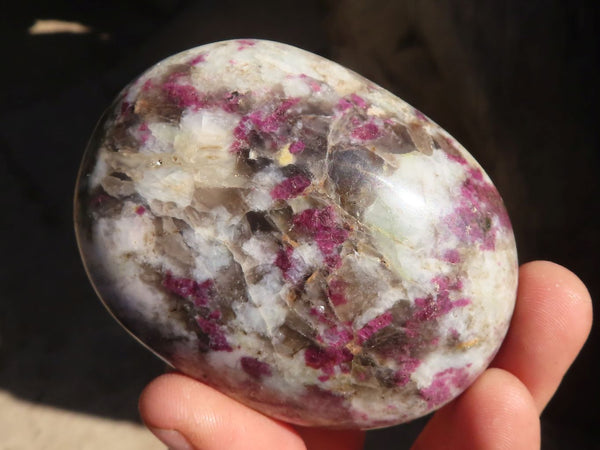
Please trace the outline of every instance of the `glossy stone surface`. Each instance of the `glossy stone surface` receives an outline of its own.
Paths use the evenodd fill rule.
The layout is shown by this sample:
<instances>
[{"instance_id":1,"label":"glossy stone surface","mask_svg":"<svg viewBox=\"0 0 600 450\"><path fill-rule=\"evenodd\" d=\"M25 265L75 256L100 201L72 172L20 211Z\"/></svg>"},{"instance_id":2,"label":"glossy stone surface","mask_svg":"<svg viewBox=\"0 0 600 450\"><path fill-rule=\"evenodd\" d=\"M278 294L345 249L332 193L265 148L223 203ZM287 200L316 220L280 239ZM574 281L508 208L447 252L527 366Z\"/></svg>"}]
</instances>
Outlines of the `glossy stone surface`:
<instances>
[{"instance_id":1,"label":"glossy stone surface","mask_svg":"<svg viewBox=\"0 0 600 450\"><path fill-rule=\"evenodd\" d=\"M148 347L178 369L267 414L298 424L337 427L382 427L411 420L445 404L465 389L486 368L505 335L514 305L517 276L516 250L510 222L498 193L479 165L453 138L417 110L371 82L330 61L289 46L265 41L241 40L211 44L178 54L152 67L119 95L96 129L83 160L76 195L76 229L84 263L99 295L116 318Z\"/></svg>"}]
</instances>

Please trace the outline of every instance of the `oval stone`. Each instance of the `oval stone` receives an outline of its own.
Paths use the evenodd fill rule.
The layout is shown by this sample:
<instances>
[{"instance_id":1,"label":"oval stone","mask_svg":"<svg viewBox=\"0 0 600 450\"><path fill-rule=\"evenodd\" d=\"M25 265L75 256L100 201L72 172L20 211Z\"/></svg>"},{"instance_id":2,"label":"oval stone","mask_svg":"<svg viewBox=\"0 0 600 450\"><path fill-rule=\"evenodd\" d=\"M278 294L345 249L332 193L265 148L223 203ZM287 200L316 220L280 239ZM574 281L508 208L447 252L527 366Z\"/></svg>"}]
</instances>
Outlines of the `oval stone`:
<instances>
[{"instance_id":1,"label":"oval stone","mask_svg":"<svg viewBox=\"0 0 600 450\"><path fill-rule=\"evenodd\" d=\"M76 230L81 253L91 281L108 309L141 342L177 369L266 414L296 424L342 428L376 428L401 423L426 414L456 397L485 369L497 351L509 325L516 295L517 261L512 227L498 192L473 157L446 132L413 107L378 86L336 63L287 45L259 40L238 40L210 44L180 53L155 65L123 90L102 118L84 155L76 193Z\"/></svg>"}]
</instances>

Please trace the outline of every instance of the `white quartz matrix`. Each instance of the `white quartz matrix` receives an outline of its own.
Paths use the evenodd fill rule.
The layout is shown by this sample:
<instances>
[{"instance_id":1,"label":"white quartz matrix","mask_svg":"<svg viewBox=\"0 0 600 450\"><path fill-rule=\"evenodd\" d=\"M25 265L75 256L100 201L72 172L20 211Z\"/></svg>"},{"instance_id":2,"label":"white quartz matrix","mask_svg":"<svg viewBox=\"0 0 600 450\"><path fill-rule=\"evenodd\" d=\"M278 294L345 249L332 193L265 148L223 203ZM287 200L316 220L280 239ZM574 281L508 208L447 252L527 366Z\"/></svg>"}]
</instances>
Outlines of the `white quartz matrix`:
<instances>
[{"instance_id":1,"label":"white quartz matrix","mask_svg":"<svg viewBox=\"0 0 600 450\"><path fill-rule=\"evenodd\" d=\"M506 333L514 305L517 279L517 260L512 228L499 194L477 162L451 136L410 105L371 82L329 60L284 44L255 40L237 40L210 44L177 54L155 65L122 91L96 129L82 164L76 195L76 228L81 252L91 280L108 308L127 329L174 367L264 413L292 423L337 428L376 428L409 421L440 407L461 393L489 364Z\"/></svg>"}]
</instances>

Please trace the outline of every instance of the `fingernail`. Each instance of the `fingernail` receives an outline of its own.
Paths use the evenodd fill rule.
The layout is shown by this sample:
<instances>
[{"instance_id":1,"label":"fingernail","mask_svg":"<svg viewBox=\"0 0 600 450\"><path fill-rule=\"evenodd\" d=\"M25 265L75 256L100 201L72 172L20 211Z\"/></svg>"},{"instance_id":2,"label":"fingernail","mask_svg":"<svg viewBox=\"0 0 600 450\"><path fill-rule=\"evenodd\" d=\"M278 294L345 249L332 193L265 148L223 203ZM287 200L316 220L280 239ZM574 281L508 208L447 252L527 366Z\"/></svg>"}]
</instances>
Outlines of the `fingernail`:
<instances>
[{"instance_id":1,"label":"fingernail","mask_svg":"<svg viewBox=\"0 0 600 450\"><path fill-rule=\"evenodd\" d=\"M192 446L185 438L185 437L175 430L171 430L154 428L150 428L150 431L160 440L171 450L195 450Z\"/></svg>"}]
</instances>

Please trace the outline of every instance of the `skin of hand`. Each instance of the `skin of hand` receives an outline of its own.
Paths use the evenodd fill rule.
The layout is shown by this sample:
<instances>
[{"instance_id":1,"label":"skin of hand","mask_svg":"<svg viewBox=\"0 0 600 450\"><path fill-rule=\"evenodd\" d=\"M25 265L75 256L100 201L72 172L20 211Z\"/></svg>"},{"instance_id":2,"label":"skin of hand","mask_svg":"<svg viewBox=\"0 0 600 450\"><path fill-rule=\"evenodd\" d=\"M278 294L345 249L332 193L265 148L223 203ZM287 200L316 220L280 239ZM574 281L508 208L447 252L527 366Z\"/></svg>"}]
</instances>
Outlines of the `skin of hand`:
<instances>
[{"instance_id":1,"label":"skin of hand","mask_svg":"<svg viewBox=\"0 0 600 450\"><path fill-rule=\"evenodd\" d=\"M565 268L550 262L536 261L520 267L517 301L509 332L499 352L490 366L463 394L436 412L414 444L413 449L535 449L540 447L540 427L539 416L557 389L563 377L581 349L589 334L592 321L592 305L589 293L579 278ZM170 448L177 450L262 450L267 449L290 450L357 450L364 447L364 431L338 431L297 427L269 418L184 375L171 373L159 377L149 384L141 394L139 407L142 418L151 431Z\"/></svg>"}]
</instances>

